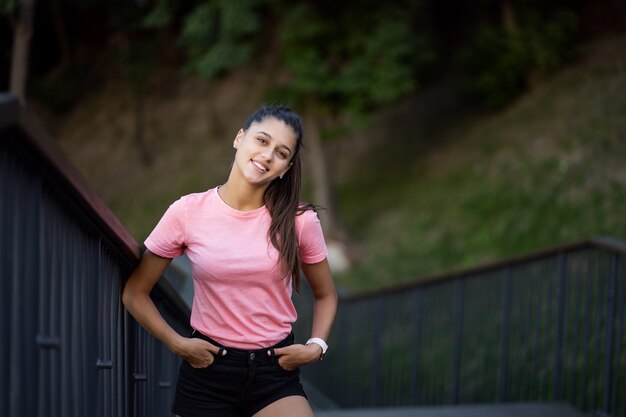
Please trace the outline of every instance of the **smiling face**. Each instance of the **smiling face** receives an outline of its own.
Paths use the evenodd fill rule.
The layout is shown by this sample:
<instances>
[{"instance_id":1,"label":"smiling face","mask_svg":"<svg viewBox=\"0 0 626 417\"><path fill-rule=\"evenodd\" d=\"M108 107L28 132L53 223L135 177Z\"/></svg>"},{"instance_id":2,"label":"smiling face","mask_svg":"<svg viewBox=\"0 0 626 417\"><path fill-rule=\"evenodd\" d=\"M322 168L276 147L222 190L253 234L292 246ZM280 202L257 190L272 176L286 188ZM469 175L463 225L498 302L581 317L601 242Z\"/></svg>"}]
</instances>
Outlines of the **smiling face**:
<instances>
[{"instance_id":1,"label":"smiling face","mask_svg":"<svg viewBox=\"0 0 626 417\"><path fill-rule=\"evenodd\" d=\"M238 133L233 143L237 151L233 168L244 179L252 184L268 186L274 179L285 174L290 167L293 155L296 151L297 142L296 135L293 129L282 121L272 117L264 119L260 122L252 123L245 132L242 128Z\"/></svg>"}]
</instances>

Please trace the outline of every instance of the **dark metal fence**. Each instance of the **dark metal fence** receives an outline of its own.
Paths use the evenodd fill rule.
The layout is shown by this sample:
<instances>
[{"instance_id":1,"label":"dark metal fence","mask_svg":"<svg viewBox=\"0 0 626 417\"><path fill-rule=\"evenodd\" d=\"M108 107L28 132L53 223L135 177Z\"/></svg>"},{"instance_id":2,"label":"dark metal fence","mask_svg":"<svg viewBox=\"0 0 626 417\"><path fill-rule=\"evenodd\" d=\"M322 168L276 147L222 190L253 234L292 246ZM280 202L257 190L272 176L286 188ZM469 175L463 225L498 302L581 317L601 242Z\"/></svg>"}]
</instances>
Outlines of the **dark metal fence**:
<instances>
[{"instance_id":1,"label":"dark metal fence","mask_svg":"<svg viewBox=\"0 0 626 417\"><path fill-rule=\"evenodd\" d=\"M0 416L168 416L179 360L133 321L123 309L120 295L124 281L138 261L139 247L97 196L93 194L33 118L9 96L0 95L0 365ZM154 300L166 319L179 331L187 332L188 309L162 279L154 292Z\"/></svg>"},{"instance_id":2,"label":"dark metal fence","mask_svg":"<svg viewBox=\"0 0 626 417\"><path fill-rule=\"evenodd\" d=\"M331 350L323 363L305 369L304 376L342 407L396 406L523 401L568 401L583 410L614 416L626 416L626 339L625 334L626 244L607 239L592 239L509 261L433 278L423 282L340 299L338 316L330 341ZM311 310L302 306L299 333L306 334Z\"/></svg>"}]
</instances>

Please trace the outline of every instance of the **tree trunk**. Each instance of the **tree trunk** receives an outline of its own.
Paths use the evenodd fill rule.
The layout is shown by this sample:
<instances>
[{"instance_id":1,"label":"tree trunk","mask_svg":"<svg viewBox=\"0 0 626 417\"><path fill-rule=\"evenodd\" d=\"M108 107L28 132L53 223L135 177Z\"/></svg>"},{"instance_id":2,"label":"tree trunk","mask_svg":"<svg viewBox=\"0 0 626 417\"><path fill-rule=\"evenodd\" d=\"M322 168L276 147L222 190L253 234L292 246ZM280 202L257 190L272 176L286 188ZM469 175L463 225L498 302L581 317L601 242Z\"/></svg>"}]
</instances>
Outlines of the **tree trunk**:
<instances>
[{"instance_id":1,"label":"tree trunk","mask_svg":"<svg viewBox=\"0 0 626 417\"><path fill-rule=\"evenodd\" d=\"M69 66L71 62L71 52L68 38L64 23L59 0L50 0L49 5L50 12L60 52L60 58L59 62L56 66L50 73L48 77L49 82L56 82L62 74Z\"/></svg>"},{"instance_id":2,"label":"tree trunk","mask_svg":"<svg viewBox=\"0 0 626 417\"><path fill-rule=\"evenodd\" d=\"M515 11L513 3L513 0L501 0L501 14L502 24L506 32L510 34L517 32L517 24Z\"/></svg>"},{"instance_id":3,"label":"tree trunk","mask_svg":"<svg viewBox=\"0 0 626 417\"><path fill-rule=\"evenodd\" d=\"M305 130L304 135L308 150L307 154L313 182L313 197L314 203L322 206L326 209L324 213L320 213L320 218L326 229L329 233L334 227L332 217L328 215L333 211L333 204L331 198L326 159L324 155L319 130L319 121L315 115L310 112L306 117Z\"/></svg>"},{"instance_id":4,"label":"tree trunk","mask_svg":"<svg viewBox=\"0 0 626 417\"><path fill-rule=\"evenodd\" d=\"M308 150L308 163L312 175L313 183L313 203L321 206L326 209L319 212L320 221L322 222L326 234L332 239L339 240L344 242L348 240L348 235L345 228L339 219L334 197L334 190L331 172L331 165L325 153L320 133L320 120L313 111L308 111L305 120L305 130L304 134L305 140L305 144Z\"/></svg>"},{"instance_id":5,"label":"tree trunk","mask_svg":"<svg viewBox=\"0 0 626 417\"><path fill-rule=\"evenodd\" d=\"M335 201L334 185L332 173L333 162L325 152L320 133L320 121L315 112L309 110L306 114L304 125L305 144L307 148L307 164L310 168L313 181L313 203L322 206L326 210L320 210L318 214L323 226L329 250L329 262L332 270L340 271L363 259L365 251L357 242L353 241L339 215Z\"/></svg>"},{"instance_id":6,"label":"tree trunk","mask_svg":"<svg viewBox=\"0 0 626 417\"><path fill-rule=\"evenodd\" d=\"M151 152L149 150L145 142L144 133L145 120L144 98L140 93L133 96L135 108L135 117L134 140L136 148L143 166L151 166L153 161Z\"/></svg>"},{"instance_id":7,"label":"tree trunk","mask_svg":"<svg viewBox=\"0 0 626 417\"><path fill-rule=\"evenodd\" d=\"M22 104L26 104L26 98L25 93L28 70L29 50L29 45L33 30L33 24L35 0L23 0L21 5L19 17L15 26L10 81L10 92L16 96Z\"/></svg>"}]
</instances>

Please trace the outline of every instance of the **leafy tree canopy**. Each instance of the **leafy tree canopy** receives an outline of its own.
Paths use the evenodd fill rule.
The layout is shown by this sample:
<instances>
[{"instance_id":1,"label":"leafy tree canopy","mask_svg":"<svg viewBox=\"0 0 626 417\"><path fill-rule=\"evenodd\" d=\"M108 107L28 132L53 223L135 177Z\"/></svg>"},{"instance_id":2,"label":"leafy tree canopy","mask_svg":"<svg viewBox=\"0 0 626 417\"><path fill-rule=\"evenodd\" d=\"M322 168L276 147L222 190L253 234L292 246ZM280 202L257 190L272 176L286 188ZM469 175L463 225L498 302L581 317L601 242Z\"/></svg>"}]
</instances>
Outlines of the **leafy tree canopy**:
<instances>
[{"instance_id":1,"label":"leafy tree canopy","mask_svg":"<svg viewBox=\"0 0 626 417\"><path fill-rule=\"evenodd\" d=\"M19 6L21 2L20 0L0 0L0 15L8 15L14 12Z\"/></svg>"},{"instance_id":2,"label":"leafy tree canopy","mask_svg":"<svg viewBox=\"0 0 626 417\"><path fill-rule=\"evenodd\" d=\"M413 15L397 2L380 2L366 1L358 7L348 3L306 2L293 3L282 0L207 0L198 2L184 17L178 41L187 54L186 69L207 79L246 64L253 56L267 53L269 48L278 48L281 56L280 69L283 81L273 91L272 98L300 105L313 105L320 111L360 116L380 105L388 104L414 90L418 71L434 61L435 53L428 36L414 32L412 25ZM161 27L170 25L181 5L175 0L159 0L143 22L147 27Z\"/></svg>"},{"instance_id":3,"label":"leafy tree canopy","mask_svg":"<svg viewBox=\"0 0 626 417\"><path fill-rule=\"evenodd\" d=\"M188 55L188 69L206 78L211 78L224 71L230 70L245 64L252 55L255 45L256 35L261 27L258 9L262 4L264 0L212 0L199 4L186 18L179 42L186 48Z\"/></svg>"},{"instance_id":4,"label":"leafy tree canopy","mask_svg":"<svg viewBox=\"0 0 626 417\"><path fill-rule=\"evenodd\" d=\"M416 84L416 75L420 69L434 61L434 52L426 36L413 33L410 15L403 9L393 4L378 2L371 7L334 9L332 14L327 13L315 3L300 3L287 10L282 24L281 37L284 49L284 64L290 75L285 87L295 101L312 101L323 108L337 112L345 111L355 115L361 115L376 106L390 103L413 90Z\"/></svg>"}]
</instances>

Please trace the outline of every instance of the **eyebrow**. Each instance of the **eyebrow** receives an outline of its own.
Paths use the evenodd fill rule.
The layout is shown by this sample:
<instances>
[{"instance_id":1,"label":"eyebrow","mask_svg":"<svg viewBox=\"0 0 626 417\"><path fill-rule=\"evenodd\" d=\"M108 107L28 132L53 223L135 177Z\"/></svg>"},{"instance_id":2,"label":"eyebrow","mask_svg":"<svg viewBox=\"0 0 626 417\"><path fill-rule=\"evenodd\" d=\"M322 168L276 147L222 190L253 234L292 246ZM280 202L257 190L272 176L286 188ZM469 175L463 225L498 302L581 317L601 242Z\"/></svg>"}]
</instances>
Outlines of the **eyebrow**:
<instances>
[{"instance_id":1,"label":"eyebrow","mask_svg":"<svg viewBox=\"0 0 626 417\"><path fill-rule=\"evenodd\" d=\"M264 135L273 140L273 138L269 133L262 131L257 131L257 134L261 134ZM279 147L282 147L286 149L289 153L293 153L291 149L286 145L282 144L280 144Z\"/></svg>"}]
</instances>

